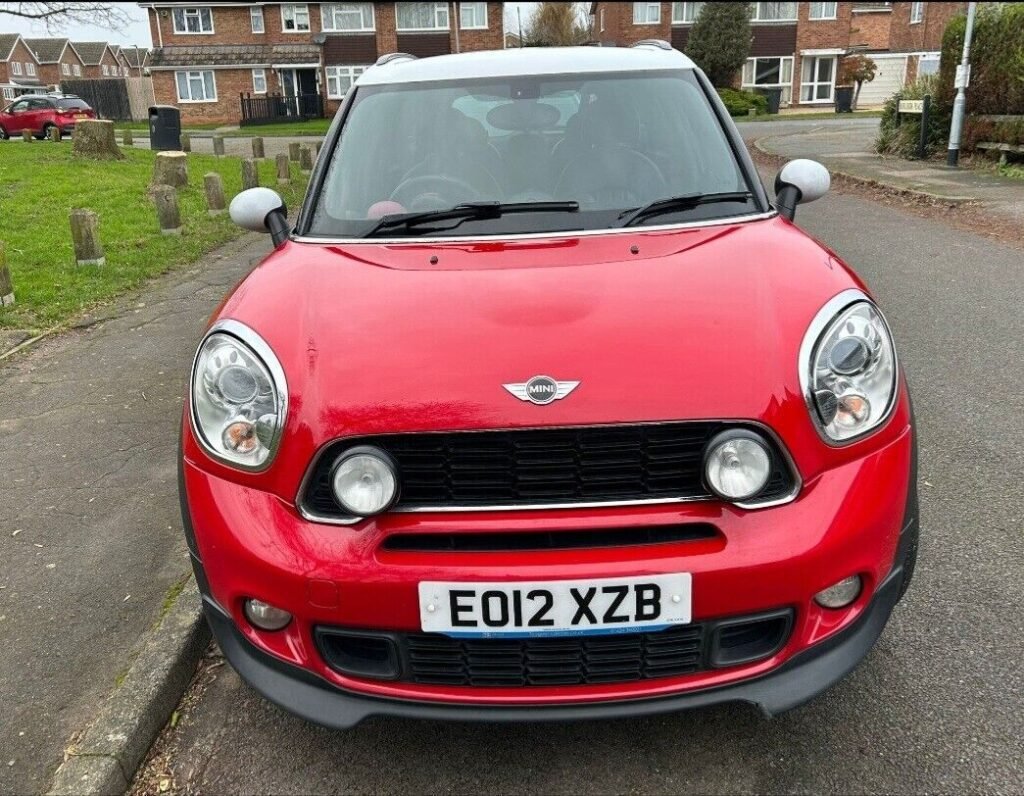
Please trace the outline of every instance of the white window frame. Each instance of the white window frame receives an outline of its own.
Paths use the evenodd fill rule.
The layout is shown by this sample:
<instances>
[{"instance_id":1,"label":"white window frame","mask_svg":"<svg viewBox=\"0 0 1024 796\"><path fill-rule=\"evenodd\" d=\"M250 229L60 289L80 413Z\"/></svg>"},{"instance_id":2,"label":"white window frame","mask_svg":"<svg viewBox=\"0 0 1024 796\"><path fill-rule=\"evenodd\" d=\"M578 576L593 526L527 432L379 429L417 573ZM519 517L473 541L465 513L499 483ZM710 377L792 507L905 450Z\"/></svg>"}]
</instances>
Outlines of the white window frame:
<instances>
[{"instance_id":1,"label":"white window frame","mask_svg":"<svg viewBox=\"0 0 1024 796\"><path fill-rule=\"evenodd\" d=\"M834 102L834 96L838 59L837 55L805 55L801 59L800 104L830 104ZM822 60L832 60L833 64L831 71L830 80L828 84L817 79L818 63ZM829 92L827 98L816 98L817 86L829 85ZM804 81L804 67L809 62L813 62L812 81ZM811 99L804 99L804 87L811 87Z\"/></svg>"},{"instance_id":2,"label":"white window frame","mask_svg":"<svg viewBox=\"0 0 1024 796\"><path fill-rule=\"evenodd\" d=\"M924 18L924 2L912 2L910 5L910 24L919 24L923 22Z\"/></svg>"},{"instance_id":3,"label":"white window frame","mask_svg":"<svg viewBox=\"0 0 1024 796\"><path fill-rule=\"evenodd\" d=\"M459 2L459 24L461 29L470 30L485 30L489 28L488 19L488 2ZM465 13L468 9L473 12L474 24L467 25L465 22ZM482 12L482 23L476 20L478 10Z\"/></svg>"},{"instance_id":4,"label":"white window frame","mask_svg":"<svg viewBox=\"0 0 1024 796\"><path fill-rule=\"evenodd\" d=\"M781 88L783 92L781 102L785 104L792 104L792 78L795 59L793 56L762 56L758 57L748 57L741 71L741 87L746 90L753 90L757 88ZM780 62L780 77L781 83L756 83L756 64L757 60L776 60ZM785 82L786 64L788 60L789 80Z\"/></svg>"},{"instance_id":5,"label":"white window frame","mask_svg":"<svg viewBox=\"0 0 1024 796\"><path fill-rule=\"evenodd\" d=\"M61 74L65 76L71 76L71 65L67 63L61 63Z\"/></svg>"},{"instance_id":6,"label":"white window frame","mask_svg":"<svg viewBox=\"0 0 1024 796\"><path fill-rule=\"evenodd\" d=\"M661 2L632 2L632 23L634 26L647 25L658 25L661 21Z\"/></svg>"},{"instance_id":7,"label":"white window frame","mask_svg":"<svg viewBox=\"0 0 1024 796\"><path fill-rule=\"evenodd\" d=\"M311 32L311 19L308 3L283 3L280 6L282 32L286 34L299 34ZM286 27L286 8L291 10L294 27L290 29ZM299 21L300 9L302 9L301 13L305 15L305 28L299 28Z\"/></svg>"},{"instance_id":8,"label":"white window frame","mask_svg":"<svg viewBox=\"0 0 1024 796\"><path fill-rule=\"evenodd\" d=\"M185 104L208 104L217 102L216 74L215 70L205 69L197 70L179 70L174 72L176 91L178 95L178 102ZM196 99L192 98L191 83L192 79L198 75L203 84L203 99ZM179 75L185 75L185 80L189 90L189 98L181 97L181 85L179 81ZM213 93L212 97L208 96L206 92L206 74L211 75L211 82Z\"/></svg>"},{"instance_id":9,"label":"white window frame","mask_svg":"<svg viewBox=\"0 0 1024 796\"><path fill-rule=\"evenodd\" d=\"M258 5L254 5L249 7L251 31L254 34L264 34L266 30L265 25L265 21L263 7Z\"/></svg>"},{"instance_id":10,"label":"white window frame","mask_svg":"<svg viewBox=\"0 0 1024 796\"><path fill-rule=\"evenodd\" d=\"M26 62L25 66L26 70L26 76L36 76L37 72L35 64L31 62Z\"/></svg>"},{"instance_id":11,"label":"white window frame","mask_svg":"<svg viewBox=\"0 0 1024 796\"><path fill-rule=\"evenodd\" d=\"M433 32L450 30L451 21L447 2L435 2L431 4L434 6L434 27L403 27L399 21L399 7L405 3L395 2L395 20L397 32ZM445 22L442 26L438 20L443 16ZM428 6L432 3L426 3Z\"/></svg>"},{"instance_id":12,"label":"white window frame","mask_svg":"<svg viewBox=\"0 0 1024 796\"><path fill-rule=\"evenodd\" d=\"M672 25L691 25L695 23L699 15L701 8L694 8L698 6L702 7L705 4L696 2L673 2L672 7Z\"/></svg>"},{"instance_id":13,"label":"white window frame","mask_svg":"<svg viewBox=\"0 0 1024 796\"><path fill-rule=\"evenodd\" d=\"M808 20L816 21L837 20L837 2L811 2L809 5ZM815 10L817 6L820 11L819 15L815 15Z\"/></svg>"},{"instance_id":14,"label":"white window frame","mask_svg":"<svg viewBox=\"0 0 1024 796\"><path fill-rule=\"evenodd\" d=\"M341 79L344 78L348 79L350 89L355 80L370 66L366 65L331 65L325 67L326 85L328 99L343 99L346 94L340 92Z\"/></svg>"},{"instance_id":15,"label":"white window frame","mask_svg":"<svg viewBox=\"0 0 1024 796\"><path fill-rule=\"evenodd\" d=\"M254 68L250 71L252 72L253 94L266 94L268 90L267 71L265 68ZM262 80L262 90L259 86L258 80Z\"/></svg>"},{"instance_id":16,"label":"white window frame","mask_svg":"<svg viewBox=\"0 0 1024 796\"><path fill-rule=\"evenodd\" d=\"M105 64L101 64L101 68L103 76L109 76L109 66Z\"/></svg>"},{"instance_id":17,"label":"white window frame","mask_svg":"<svg viewBox=\"0 0 1024 796\"><path fill-rule=\"evenodd\" d=\"M375 11L373 2L358 2L356 3L321 3L321 27L324 32L339 32L346 33L375 32ZM343 5L359 6L360 18L360 26L351 28L336 27L338 7ZM369 11L369 26L366 22L366 11Z\"/></svg>"},{"instance_id":18,"label":"white window frame","mask_svg":"<svg viewBox=\"0 0 1024 796\"><path fill-rule=\"evenodd\" d=\"M605 31L605 10L603 7L599 9L599 31L604 34Z\"/></svg>"},{"instance_id":19,"label":"white window frame","mask_svg":"<svg viewBox=\"0 0 1024 796\"><path fill-rule=\"evenodd\" d=\"M192 7L182 7L172 9L172 19L173 31L175 35L211 35L215 33L212 7L206 6L196 6ZM188 30L188 21L191 17L198 20L198 30L194 31ZM209 30L203 29L203 14L205 10L209 23ZM182 27L179 29L179 10L181 14Z\"/></svg>"},{"instance_id":20,"label":"white window frame","mask_svg":"<svg viewBox=\"0 0 1024 796\"><path fill-rule=\"evenodd\" d=\"M781 23L796 22L798 15L798 2L789 3L793 8L792 17L778 18L764 17L760 16L762 6L770 4L768 3L752 2L751 22L760 23Z\"/></svg>"},{"instance_id":21,"label":"white window frame","mask_svg":"<svg viewBox=\"0 0 1024 796\"><path fill-rule=\"evenodd\" d=\"M78 64L73 64L72 69L74 76L79 77L82 75L82 67Z\"/></svg>"},{"instance_id":22,"label":"white window frame","mask_svg":"<svg viewBox=\"0 0 1024 796\"><path fill-rule=\"evenodd\" d=\"M22 66L21 62L11 61L11 74L15 76L22 76Z\"/></svg>"},{"instance_id":23,"label":"white window frame","mask_svg":"<svg viewBox=\"0 0 1024 796\"><path fill-rule=\"evenodd\" d=\"M13 88L3 88L2 93L4 100L14 100L16 96Z\"/></svg>"}]
</instances>

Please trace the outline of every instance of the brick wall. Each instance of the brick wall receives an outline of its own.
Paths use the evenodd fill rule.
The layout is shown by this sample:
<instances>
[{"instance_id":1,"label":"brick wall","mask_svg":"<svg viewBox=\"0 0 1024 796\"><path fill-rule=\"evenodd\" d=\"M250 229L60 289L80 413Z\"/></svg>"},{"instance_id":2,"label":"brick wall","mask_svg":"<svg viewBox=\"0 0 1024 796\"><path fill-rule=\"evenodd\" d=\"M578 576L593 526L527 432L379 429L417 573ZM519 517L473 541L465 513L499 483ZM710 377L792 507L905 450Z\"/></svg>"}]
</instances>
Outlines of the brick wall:
<instances>
[{"instance_id":1,"label":"brick wall","mask_svg":"<svg viewBox=\"0 0 1024 796\"><path fill-rule=\"evenodd\" d=\"M0 63L0 78L3 78L3 82L9 82L12 80L30 80L33 78L27 73L26 64L35 64L37 72L36 77L41 79L40 68L31 52L21 40L18 40L12 51L7 63ZM21 64L21 71L20 75L14 74L11 70L11 63L15 62Z\"/></svg>"},{"instance_id":2,"label":"brick wall","mask_svg":"<svg viewBox=\"0 0 1024 796\"><path fill-rule=\"evenodd\" d=\"M873 51L889 50L892 14L890 10L872 10L853 13L848 44L853 45L866 45L867 49ZM850 5L845 3L840 5Z\"/></svg>"},{"instance_id":3,"label":"brick wall","mask_svg":"<svg viewBox=\"0 0 1024 796\"><path fill-rule=\"evenodd\" d=\"M595 38L606 45L629 46L645 39L661 39L667 41L671 40L672 32L671 20L672 2L662 2L660 20L658 24L633 25L633 4L629 2L597 2L595 10ZM600 32L600 18L602 9L604 10L605 32Z\"/></svg>"},{"instance_id":4,"label":"brick wall","mask_svg":"<svg viewBox=\"0 0 1024 796\"><path fill-rule=\"evenodd\" d=\"M393 3L383 3L375 5L376 42L378 54L386 54L398 51L396 28L395 7Z\"/></svg>"},{"instance_id":5,"label":"brick wall","mask_svg":"<svg viewBox=\"0 0 1024 796\"><path fill-rule=\"evenodd\" d=\"M459 29L459 51L463 52L485 50L500 49L504 48L503 27L503 4L499 2L487 2L487 29ZM451 52L456 52L455 27L459 22L457 11L456 18L451 20L450 42Z\"/></svg>"},{"instance_id":6,"label":"brick wall","mask_svg":"<svg viewBox=\"0 0 1024 796\"><path fill-rule=\"evenodd\" d=\"M182 125L201 124L228 124L237 125L241 117L240 94L252 92L252 71L248 69L216 69L214 73L218 102L204 103L178 102L174 71L153 71L152 75L156 104L176 105L180 110ZM281 93L276 76L271 70L267 70L268 92L273 93Z\"/></svg>"},{"instance_id":7,"label":"brick wall","mask_svg":"<svg viewBox=\"0 0 1024 796\"><path fill-rule=\"evenodd\" d=\"M163 46L202 46L210 44L292 44L309 43L315 35L321 32L321 11L318 3L309 3L310 31L284 32L280 4L263 4L264 34L253 33L249 6L211 7L214 34L183 34L174 32L173 14L170 8L149 9L149 13L154 47L159 47L162 35ZM379 16L385 4L377 4L375 12ZM377 27L381 26L378 18Z\"/></svg>"},{"instance_id":8,"label":"brick wall","mask_svg":"<svg viewBox=\"0 0 1024 796\"><path fill-rule=\"evenodd\" d=\"M966 11L966 2L924 2L924 19L919 23L911 23L910 19L912 2L893 2L890 42L890 49L895 52L937 51L941 49L942 37L946 26L953 17Z\"/></svg>"}]
</instances>

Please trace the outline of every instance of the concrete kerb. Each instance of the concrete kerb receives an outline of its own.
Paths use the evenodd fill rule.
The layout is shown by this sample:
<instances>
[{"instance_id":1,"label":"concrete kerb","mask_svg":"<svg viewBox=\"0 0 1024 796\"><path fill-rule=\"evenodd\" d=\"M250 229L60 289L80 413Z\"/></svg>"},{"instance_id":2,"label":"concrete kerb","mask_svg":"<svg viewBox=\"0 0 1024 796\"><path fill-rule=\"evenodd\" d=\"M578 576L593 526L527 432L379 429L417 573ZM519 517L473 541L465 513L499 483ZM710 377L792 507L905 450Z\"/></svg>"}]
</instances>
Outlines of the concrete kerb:
<instances>
[{"instance_id":1,"label":"concrete kerb","mask_svg":"<svg viewBox=\"0 0 1024 796\"><path fill-rule=\"evenodd\" d=\"M86 730L80 741L71 748L64 763L58 768L49 792L50 796L105 796L125 793L155 739L171 715L192 678L210 640L210 631L201 611L201 599L193 577L189 576L186 584L158 624L142 641L141 650L121 683L108 699L95 722Z\"/></svg>"}]
</instances>

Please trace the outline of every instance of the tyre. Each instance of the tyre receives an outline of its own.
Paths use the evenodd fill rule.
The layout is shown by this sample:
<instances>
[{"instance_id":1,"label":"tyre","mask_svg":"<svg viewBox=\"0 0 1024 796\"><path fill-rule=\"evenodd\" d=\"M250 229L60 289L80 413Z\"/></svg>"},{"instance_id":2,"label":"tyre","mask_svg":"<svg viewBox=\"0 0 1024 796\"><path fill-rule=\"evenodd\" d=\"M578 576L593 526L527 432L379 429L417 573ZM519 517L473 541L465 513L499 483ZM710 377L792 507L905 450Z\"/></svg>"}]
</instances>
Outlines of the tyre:
<instances>
[{"instance_id":1,"label":"tyre","mask_svg":"<svg viewBox=\"0 0 1024 796\"><path fill-rule=\"evenodd\" d=\"M9 136L6 131L1 125L0 128L0 140L5 140L9 138Z\"/></svg>"},{"instance_id":2,"label":"tyre","mask_svg":"<svg viewBox=\"0 0 1024 796\"><path fill-rule=\"evenodd\" d=\"M56 126L51 123L45 123L40 134L35 137L40 140L44 140L48 138L50 130Z\"/></svg>"}]
</instances>

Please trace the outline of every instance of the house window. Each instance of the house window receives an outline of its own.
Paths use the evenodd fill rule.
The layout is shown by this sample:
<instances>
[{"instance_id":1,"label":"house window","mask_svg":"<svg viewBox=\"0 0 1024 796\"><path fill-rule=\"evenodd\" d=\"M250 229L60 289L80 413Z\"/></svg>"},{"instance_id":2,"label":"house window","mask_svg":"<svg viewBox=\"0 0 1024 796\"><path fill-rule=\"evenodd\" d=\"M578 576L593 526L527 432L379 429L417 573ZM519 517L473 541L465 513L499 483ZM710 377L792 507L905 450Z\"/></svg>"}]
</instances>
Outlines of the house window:
<instances>
[{"instance_id":1,"label":"house window","mask_svg":"<svg viewBox=\"0 0 1024 796\"><path fill-rule=\"evenodd\" d=\"M74 76L79 77L82 75L82 69L80 65L74 64L72 67Z\"/></svg>"},{"instance_id":2,"label":"house window","mask_svg":"<svg viewBox=\"0 0 1024 796\"><path fill-rule=\"evenodd\" d=\"M749 89L757 87L782 89L781 102L788 104L791 100L793 57L770 57L766 58L748 58L744 65L742 73L742 88Z\"/></svg>"},{"instance_id":3,"label":"house window","mask_svg":"<svg viewBox=\"0 0 1024 796\"><path fill-rule=\"evenodd\" d=\"M801 102L832 102L835 74L836 56L805 56L802 60L801 91Z\"/></svg>"},{"instance_id":4,"label":"house window","mask_svg":"<svg viewBox=\"0 0 1024 796\"><path fill-rule=\"evenodd\" d=\"M330 3L321 5L323 31L357 32L362 31L370 32L375 30L375 22L373 4L369 2L360 3Z\"/></svg>"},{"instance_id":5,"label":"house window","mask_svg":"<svg viewBox=\"0 0 1024 796\"><path fill-rule=\"evenodd\" d=\"M253 89L253 93L259 94L263 94L267 93L267 87L266 70L262 68L252 69Z\"/></svg>"},{"instance_id":6,"label":"house window","mask_svg":"<svg viewBox=\"0 0 1024 796\"><path fill-rule=\"evenodd\" d=\"M487 8L487 2L462 2L459 4L460 16L460 27L464 29L485 29L488 27Z\"/></svg>"},{"instance_id":7,"label":"house window","mask_svg":"<svg viewBox=\"0 0 1024 796\"><path fill-rule=\"evenodd\" d=\"M25 64L26 72L27 76L36 76L36 67L34 63L29 62Z\"/></svg>"},{"instance_id":8,"label":"house window","mask_svg":"<svg viewBox=\"0 0 1024 796\"><path fill-rule=\"evenodd\" d=\"M921 55L919 59L917 73L919 77L938 73L940 62L940 53L927 53Z\"/></svg>"},{"instance_id":9,"label":"house window","mask_svg":"<svg viewBox=\"0 0 1024 796\"><path fill-rule=\"evenodd\" d=\"M651 25L660 23L661 10L661 6L660 2L633 2L633 25Z\"/></svg>"},{"instance_id":10,"label":"house window","mask_svg":"<svg viewBox=\"0 0 1024 796\"><path fill-rule=\"evenodd\" d=\"M263 34L265 31L265 27L263 9L261 6L252 6L250 9L251 32L255 34Z\"/></svg>"},{"instance_id":11,"label":"house window","mask_svg":"<svg viewBox=\"0 0 1024 796\"><path fill-rule=\"evenodd\" d=\"M449 26L449 18L448 3L418 2L398 2L396 6L397 30L401 31L428 30L447 30Z\"/></svg>"},{"instance_id":12,"label":"house window","mask_svg":"<svg viewBox=\"0 0 1024 796\"><path fill-rule=\"evenodd\" d=\"M757 2L751 4L751 21L759 22L797 21L797 2Z\"/></svg>"},{"instance_id":13,"label":"house window","mask_svg":"<svg viewBox=\"0 0 1024 796\"><path fill-rule=\"evenodd\" d=\"M367 67L363 66L328 66L326 69L328 98L339 99L343 98L359 75L363 73Z\"/></svg>"},{"instance_id":14,"label":"house window","mask_svg":"<svg viewBox=\"0 0 1024 796\"><path fill-rule=\"evenodd\" d=\"M108 65L104 64L102 66L102 74L105 76L109 76L109 69Z\"/></svg>"},{"instance_id":15,"label":"house window","mask_svg":"<svg viewBox=\"0 0 1024 796\"><path fill-rule=\"evenodd\" d=\"M7 100L13 100L16 95L13 88L3 88L3 98Z\"/></svg>"},{"instance_id":16,"label":"house window","mask_svg":"<svg viewBox=\"0 0 1024 796\"><path fill-rule=\"evenodd\" d=\"M673 24L691 24L695 22L699 16L705 4L704 2L674 2L672 5L672 20Z\"/></svg>"},{"instance_id":17,"label":"house window","mask_svg":"<svg viewBox=\"0 0 1024 796\"><path fill-rule=\"evenodd\" d=\"M208 7L195 7L191 8L174 8L173 13L173 26L175 34L210 34L214 33L212 18L212 10Z\"/></svg>"},{"instance_id":18,"label":"house window","mask_svg":"<svg viewBox=\"0 0 1024 796\"><path fill-rule=\"evenodd\" d=\"M13 75L18 76L22 76L22 66L20 62L11 62L11 71Z\"/></svg>"},{"instance_id":19,"label":"house window","mask_svg":"<svg viewBox=\"0 0 1024 796\"><path fill-rule=\"evenodd\" d=\"M211 69L200 71L179 71L175 74L179 102L216 102L217 98L214 73Z\"/></svg>"},{"instance_id":20,"label":"house window","mask_svg":"<svg viewBox=\"0 0 1024 796\"><path fill-rule=\"evenodd\" d=\"M837 17L837 2L811 2L809 5L809 19L814 20L835 20Z\"/></svg>"},{"instance_id":21,"label":"house window","mask_svg":"<svg viewBox=\"0 0 1024 796\"><path fill-rule=\"evenodd\" d=\"M285 32L306 32L310 31L310 18L307 4L282 4L281 8L282 24L282 30Z\"/></svg>"},{"instance_id":22,"label":"house window","mask_svg":"<svg viewBox=\"0 0 1024 796\"><path fill-rule=\"evenodd\" d=\"M61 71L62 75L69 76L71 75L71 70L70 65L66 63L61 63Z\"/></svg>"},{"instance_id":23,"label":"house window","mask_svg":"<svg viewBox=\"0 0 1024 796\"><path fill-rule=\"evenodd\" d=\"M911 24L921 23L923 21L924 13L924 2L912 2L911 7L910 20Z\"/></svg>"}]
</instances>

